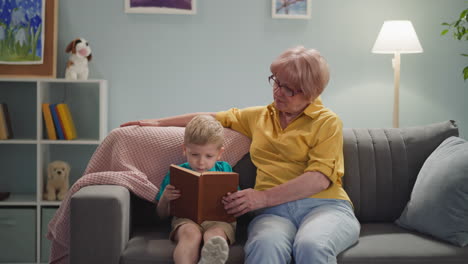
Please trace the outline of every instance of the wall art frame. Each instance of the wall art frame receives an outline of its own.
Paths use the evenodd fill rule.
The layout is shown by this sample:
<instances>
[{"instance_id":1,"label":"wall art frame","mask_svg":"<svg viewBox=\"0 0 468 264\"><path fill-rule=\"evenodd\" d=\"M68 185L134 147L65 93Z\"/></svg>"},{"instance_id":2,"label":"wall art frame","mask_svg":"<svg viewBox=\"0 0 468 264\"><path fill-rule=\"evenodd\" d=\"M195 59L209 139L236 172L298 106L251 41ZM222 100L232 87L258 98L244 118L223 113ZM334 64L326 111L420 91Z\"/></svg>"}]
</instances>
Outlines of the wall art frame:
<instances>
[{"instance_id":1,"label":"wall art frame","mask_svg":"<svg viewBox=\"0 0 468 264\"><path fill-rule=\"evenodd\" d=\"M0 64L0 78L56 78L57 58L57 46L58 12L58 0L44 0L44 16L42 19L42 27L44 40L43 43L44 44L42 57L42 63L30 64ZM3 26L7 26L4 23Z\"/></svg>"},{"instance_id":2,"label":"wall art frame","mask_svg":"<svg viewBox=\"0 0 468 264\"><path fill-rule=\"evenodd\" d=\"M311 0L272 0L272 18L291 19L311 19Z\"/></svg>"},{"instance_id":3,"label":"wall art frame","mask_svg":"<svg viewBox=\"0 0 468 264\"><path fill-rule=\"evenodd\" d=\"M181 14L192 15L196 14L196 0L124 0L125 8L125 13L155 14Z\"/></svg>"}]
</instances>

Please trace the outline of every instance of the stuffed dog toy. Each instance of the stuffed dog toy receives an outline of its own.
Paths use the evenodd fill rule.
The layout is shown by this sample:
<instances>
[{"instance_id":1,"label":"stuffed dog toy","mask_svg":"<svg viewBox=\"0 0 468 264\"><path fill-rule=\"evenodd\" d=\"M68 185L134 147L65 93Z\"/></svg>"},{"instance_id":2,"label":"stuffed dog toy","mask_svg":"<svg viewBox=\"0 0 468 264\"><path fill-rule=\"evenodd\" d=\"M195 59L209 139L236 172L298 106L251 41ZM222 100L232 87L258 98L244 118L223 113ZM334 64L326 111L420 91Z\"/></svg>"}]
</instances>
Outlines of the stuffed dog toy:
<instances>
[{"instance_id":1,"label":"stuffed dog toy","mask_svg":"<svg viewBox=\"0 0 468 264\"><path fill-rule=\"evenodd\" d=\"M66 53L71 53L71 54L67 63L65 74L65 79L78 80L87 80L89 72L88 67L88 61L91 61L92 57L91 50L88 43L85 39L81 38L77 38L68 44L66 48Z\"/></svg>"},{"instance_id":2,"label":"stuffed dog toy","mask_svg":"<svg viewBox=\"0 0 468 264\"><path fill-rule=\"evenodd\" d=\"M51 201L58 200L62 201L69 188L69 179L70 167L68 163L60 160L57 160L49 163L48 168L46 188L46 192L44 194L44 199Z\"/></svg>"}]
</instances>

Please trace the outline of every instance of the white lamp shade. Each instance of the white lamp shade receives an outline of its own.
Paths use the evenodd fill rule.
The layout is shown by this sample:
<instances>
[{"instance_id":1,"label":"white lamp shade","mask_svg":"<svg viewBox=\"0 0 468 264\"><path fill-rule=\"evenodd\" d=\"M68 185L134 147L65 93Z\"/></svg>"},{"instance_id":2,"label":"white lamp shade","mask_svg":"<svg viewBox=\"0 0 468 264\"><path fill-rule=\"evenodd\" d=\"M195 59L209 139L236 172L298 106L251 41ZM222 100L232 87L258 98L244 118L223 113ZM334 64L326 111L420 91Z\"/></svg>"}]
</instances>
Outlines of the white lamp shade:
<instances>
[{"instance_id":1,"label":"white lamp shade","mask_svg":"<svg viewBox=\"0 0 468 264\"><path fill-rule=\"evenodd\" d=\"M419 53L423 52L423 50L417 36L411 21L397 20L392 21L385 21L374 44L372 51L374 53L379 53L392 54L396 52L405 53Z\"/></svg>"}]
</instances>

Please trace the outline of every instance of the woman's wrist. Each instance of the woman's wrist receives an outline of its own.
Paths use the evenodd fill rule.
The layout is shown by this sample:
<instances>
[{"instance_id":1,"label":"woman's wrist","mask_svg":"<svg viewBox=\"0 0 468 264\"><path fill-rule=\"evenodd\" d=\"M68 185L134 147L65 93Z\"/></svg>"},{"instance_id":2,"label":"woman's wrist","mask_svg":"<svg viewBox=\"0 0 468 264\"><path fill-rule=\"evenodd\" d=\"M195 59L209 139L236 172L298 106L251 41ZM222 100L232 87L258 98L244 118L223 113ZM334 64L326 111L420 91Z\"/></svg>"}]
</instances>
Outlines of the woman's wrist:
<instances>
[{"instance_id":1,"label":"woman's wrist","mask_svg":"<svg viewBox=\"0 0 468 264\"><path fill-rule=\"evenodd\" d=\"M270 199L269 198L269 193L271 193L267 190L263 191L260 191L260 194L261 192L263 196L262 203L263 203L262 208L274 206L271 203Z\"/></svg>"},{"instance_id":2,"label":"woman's wrist","mask_svg":"<svg viewBox=\"0 0 468 264\"><path fill-rule=\"evenodd\" d=\"M160 120L156 119L148 119L146 120L141 120L137 121L139 126L162 126Z\"/></svg>"}]
</instances>

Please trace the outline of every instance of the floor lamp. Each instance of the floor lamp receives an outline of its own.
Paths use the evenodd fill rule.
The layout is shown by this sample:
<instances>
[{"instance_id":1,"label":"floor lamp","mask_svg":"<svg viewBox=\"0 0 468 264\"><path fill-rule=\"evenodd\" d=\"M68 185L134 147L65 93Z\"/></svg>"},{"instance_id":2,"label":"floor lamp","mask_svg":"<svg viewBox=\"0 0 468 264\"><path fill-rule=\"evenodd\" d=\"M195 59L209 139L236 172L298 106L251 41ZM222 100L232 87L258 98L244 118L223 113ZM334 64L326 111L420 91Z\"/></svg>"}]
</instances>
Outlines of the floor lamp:
<instances>
[{"instance_id":1,"label":"floor lamp","mask_svg":"<svg viewBox=\"0 0 468 264\"><path fill-rule=\"evenodd\" d=\"M399 97L400 75L400 54L407 53L422 53L423 51L411 21L397 20L392 21L385 21L374 44L372 51L373 53L388 54L394 54L394 57L392 61L392 65L394 70L394 95L393 118L393 127L399 127Z\"/></svg>"}]
</instances>

